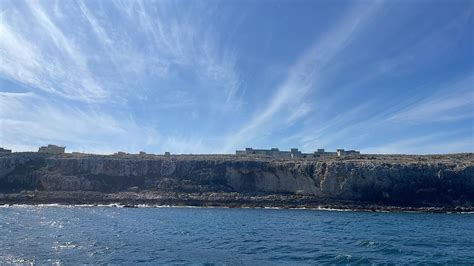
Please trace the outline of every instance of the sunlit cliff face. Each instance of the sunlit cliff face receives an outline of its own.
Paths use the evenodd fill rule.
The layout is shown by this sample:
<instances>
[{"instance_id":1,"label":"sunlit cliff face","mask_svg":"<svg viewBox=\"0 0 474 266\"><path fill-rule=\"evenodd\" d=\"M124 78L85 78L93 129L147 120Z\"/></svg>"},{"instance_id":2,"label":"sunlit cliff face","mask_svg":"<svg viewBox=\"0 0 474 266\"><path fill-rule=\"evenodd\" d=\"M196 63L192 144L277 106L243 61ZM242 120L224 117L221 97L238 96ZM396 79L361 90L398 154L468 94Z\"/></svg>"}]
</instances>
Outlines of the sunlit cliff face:
<instances>
[{"instance_id":1,"label":"sunlit cliff face","mask_svg":"<svg viewBox=\"0 0 474 266\"><path fill-rule=\"evenodd\" d=\"M25 190L54 191L75 191L116 192L133 191L150 192L209 193L220 192L255 193L263 195L273 195L277 194L315 196L320 199L379 202L415 205L421 203L431 206L439 203L458 204L455 202L468 203L474 199L474 167L472 163L473 154L442 155L434 156L383 156L365 155L311 159L281 159L246 156L194 156L120 155L102 156L81 154L77 155L68 154L56 155L44 153L14 153L0 156L0 192L9 193Z\"/></svg>"}]
</instances>

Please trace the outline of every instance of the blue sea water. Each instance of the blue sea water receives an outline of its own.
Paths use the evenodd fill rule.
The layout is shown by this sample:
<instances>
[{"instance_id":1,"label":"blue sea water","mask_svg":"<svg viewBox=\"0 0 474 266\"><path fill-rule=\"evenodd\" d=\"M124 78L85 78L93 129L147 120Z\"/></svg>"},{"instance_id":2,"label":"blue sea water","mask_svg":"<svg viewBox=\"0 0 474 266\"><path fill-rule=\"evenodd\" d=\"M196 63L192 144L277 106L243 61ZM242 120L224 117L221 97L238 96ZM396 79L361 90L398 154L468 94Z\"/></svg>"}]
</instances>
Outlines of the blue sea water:
<instances>
[{"instance_id":1,"label":"blue sea water","mask_svg":"<svg viewBox=\"0 0 474 266\"><path fill-rule=\"evenodd\" d=\"M0 263L93 263L169 263L173 264L192 263L260 264L369 263L474 263L474 214L394 213L339 211L256 209L196 208L139 208L11 206L0 208Z\"/></svg>"}]
</instances>

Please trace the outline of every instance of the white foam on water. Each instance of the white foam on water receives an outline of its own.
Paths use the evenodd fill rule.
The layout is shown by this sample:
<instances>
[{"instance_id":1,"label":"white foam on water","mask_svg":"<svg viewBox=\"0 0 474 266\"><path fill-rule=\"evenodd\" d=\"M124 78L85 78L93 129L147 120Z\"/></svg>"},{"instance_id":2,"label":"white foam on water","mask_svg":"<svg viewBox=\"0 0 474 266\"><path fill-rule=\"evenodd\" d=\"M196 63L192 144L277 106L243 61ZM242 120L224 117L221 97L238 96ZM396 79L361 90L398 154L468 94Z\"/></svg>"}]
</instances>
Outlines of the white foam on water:
<instances>
[{"instance_id":1,"label":"white foam on water","mask_svg":"<svg viewBox=\"0 0 474 266\"><path fill-rule=\"evenodd\" d=\"M252 209L275 210L309 210L339 212L375 212L388 213L393 212L416 213L430 213L429 211L419 210L391 210L393 211L382 209L372 210L368 209L336 208L324 207L320 206L316 207L298 207L294 208L276 207L251 207L245 206L239 207L217 206L192 206L170 205L141 204L133 205L123 204L119 203L101 204L61 204L55 203L53 204L8 204L0 205L0 208L30 208L43 207L47 208L51 207L62 208L91 208L95 207L116 208L205 208L212 209L210 208L231 209ZM445 213L462 214L474 214L474 211L470 212L447 212Z\"/></svg>"}]
</instances>

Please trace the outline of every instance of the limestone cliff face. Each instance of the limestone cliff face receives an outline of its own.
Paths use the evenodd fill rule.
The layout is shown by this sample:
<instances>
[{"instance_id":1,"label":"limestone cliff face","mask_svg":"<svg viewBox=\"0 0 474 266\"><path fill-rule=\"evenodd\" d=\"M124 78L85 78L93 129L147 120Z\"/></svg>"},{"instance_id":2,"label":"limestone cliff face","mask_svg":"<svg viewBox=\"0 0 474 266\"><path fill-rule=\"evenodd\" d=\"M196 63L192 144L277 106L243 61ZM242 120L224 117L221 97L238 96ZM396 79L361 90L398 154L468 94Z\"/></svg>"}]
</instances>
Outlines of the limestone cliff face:
<instances>
[{"instance_id":1,"label":"limestone cliff face","mask_svg":"<svg viewBox=\"0 0 474 266\"><path fill-rule=\"evenodd\" d=\"M252 158L241 158L230 156L178 156L174 157L154 156L126 156L122 157L87 155L79 156L65 155L55 156L32 153L16 153L0 156L0 190L5 192L23 190L81 190L110 192L128 190L154 190L198 192L229 191L273 194L278 193L290 193L337 199L392 202L398 203L429 202L474 201L474 165L473 154L416 157L412 156L378 156L342 159L310 160L292 160L280 161Z\"/></svg>"}]
</instances>

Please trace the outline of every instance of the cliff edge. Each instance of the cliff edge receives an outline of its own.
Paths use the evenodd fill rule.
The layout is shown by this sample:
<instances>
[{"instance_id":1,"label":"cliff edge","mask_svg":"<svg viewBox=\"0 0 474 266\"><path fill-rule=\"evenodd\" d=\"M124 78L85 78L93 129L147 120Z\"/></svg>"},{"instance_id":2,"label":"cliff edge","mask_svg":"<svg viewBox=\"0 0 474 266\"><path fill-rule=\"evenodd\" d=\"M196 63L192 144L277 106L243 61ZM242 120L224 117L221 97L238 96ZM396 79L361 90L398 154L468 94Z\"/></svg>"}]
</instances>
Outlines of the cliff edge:
<instances>
[{"instance_id":1,"label":"cliff edge","mask_svg":"<svg viewBox=\"0 0 474 266\"><path fill-rule=\"evenodd\" d=\"M242 195L262 197L270 195L281 195L290 199L294 198L330 202L358 202L370 204L385 204L393 206L472 206L474 202L474 154L429 155L423 156L401 155L362 155L343 158L278 160L269 158L247 157L228 155L183 155L169 156L147 155L113 155L65 154L53 155L38 153L11 153L0 156L0 203L21 202L20 192L33 191L47 195L52 195L56 192L88 192L108 194L129 192L130 193L151 192L155 193L202 194L216 193L220 195Z\"/></svg>"}]
</instances>

